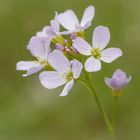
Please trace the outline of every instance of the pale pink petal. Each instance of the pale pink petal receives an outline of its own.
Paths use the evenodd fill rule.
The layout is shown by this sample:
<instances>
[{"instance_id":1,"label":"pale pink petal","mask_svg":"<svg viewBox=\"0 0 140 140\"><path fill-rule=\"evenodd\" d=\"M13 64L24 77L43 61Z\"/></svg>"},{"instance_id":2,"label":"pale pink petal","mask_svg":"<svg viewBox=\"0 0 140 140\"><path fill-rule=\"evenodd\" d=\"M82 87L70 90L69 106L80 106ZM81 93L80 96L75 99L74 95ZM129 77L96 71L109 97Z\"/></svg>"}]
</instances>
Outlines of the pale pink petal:
<instances>
[{"instance_id":1,"label":"pale pink petal","mask_svg":"<svg viewBox=\"0 0 140 140\"><path fill-rule=\"evenodd\" d=\"M74 32L72 31L63 31L58 33L61 35L68 35Z\"/></svg>"},{"instance_id":2,"label":"pale pink petal","mask_svg":"<svg viewBox=\"0 0 140 140\"><path fill-rule=\"evenodd\" d=\"M31 54L36 57L42 57L40 58L44 57L44 49L40 40L39 37L32 37L27 47L28 50L30 50Z\"/></svg>"},{"instance_id":3,"label":"pale pink petal","mask_svg":"<svg viewBox=\"0 0 140 140\"><path fill-rule=\"evenodd\" d=\"M87 7L83 15L81 22L81 26L87 28L90 26L93 19L95 15L95 8L92 6L88 6L90 7Z\"/></svg>"},{"instance_id":4,"label":"pale pink petal","mask_svg":"<svg viewBox=\"0 0 140 140\"><path fill-rule=\"evenodd\" d=\"M105 48L109 42L110 40L110 32L108 28L104 26L100 26L96 27L93 33L92 42L93 47L95 48L99 48L101 50Z\"/></svg>"},{"instance_id":5,"label":"pale pink petal","mask_svg":"<svg viewBox=\"0 0 140 140\"><path fill-rule=\"evenodd\" d=\"M45 71L47 72L42 72L39 76L40 81L42 85L46 88L51 89L58 87L66 83L66 80L62 77L63 76L58 73L59 72L53 71Z\"/></svg>"},{"instance_id":6,"label":"pale pink petal","mask_svg":"<svg viewBox=\"0 0 140 140\"><path fill-rule=\"evenodd\" d=\"M29 76L39 71L43 68L43 65L42 65L38 63L36 62L38 61L22 61L18 62L16 66L16 70L28 71L27 72L26 74L23 74L24 77Z\"/></svg>"},{"instance_id":7,"label":"pale pink petal","mask_svg":"<svg viewBox=\"0 0 140 140\"><path fill-rule=\"evenodd\" d=\"M114 88L111 86L111 79L106 77L105 76L105 81L106 85L112 89Z\"/></svg>"},{"instance_id":8,"label":"pale pink petal","mask_svg":"<svg viewBox=\"0 0 140 140\"><path fill-rule=\"evenodd\" d=\"M45 33L46 33L48 38L51 40L56 34L56 32L52 29L53 28L49 26L45 29Z\"/></svg>"},{"instance_id":9,"label":"pale pink petal","mask_svg":"<svg viewBox=\"0 0 140 140\"><path fill-rule=\"evenodd\" d=\"M47 56L49 52L50 48L50 42L48 38L46 37L33 37L30 41L27 47L27 48L31 53L32 55L38 58L46 59Z\"/></svg>"},{"instance_id":10,"label":"pale pink petal","mask_svg":"<svg viewBox=\"0 0 140 140\"><path fill-rule=\"evenodd\" d=\"M74 80L72 80L68 82L65 86L63 90L59 96L67 96L69 92L73 86L74 84Z\"/></svg>"},{"instance_id":11,"label":"pale pink petal","mask_svg":"<svg viewBox=\"0 0 140 140\"><path fill-rule=\"evenodd\" d=\"M24 73L23 76L24 77L26 77L38 72L45 66L42 65L38 65L40 66L30 68L25 75Z\"/></svg>"},{"instance_id":12,"label":"pale pink petal","mask_svg":"<svg viewBox=\"0 0 140 140\"><path fill-rule=\"evenodd\" d=\"M79 24L79 22L75 14L72 10L68 10L63 13L59 13L61 14L56 15L56 17L59 23L65 28L69 30L75 30L75 26Z\"/></svg>"},{"instance_id":13,"label":"pale pink petal","mask_svg":"<svg viewBox=\"0 0 140 140\"><path fill-rule=\"evenodd\" d=\"M49 26L45 26L42 31L36 33L36 36L39 37L46 37L50 40L53 38L56 33L53 29L53 28Z\"/></svg>"},{"instance_id":14,"label":"pale pink petal","mask_svg":"<svg viewBox=\"0 0 140 140\"><path fill-rule=\"evenodd\" d=\"M100 60L96 59L92 56L88 58L85 63L85 70L88 72L95 72L101 70L101 64Z\"/></svg>"},{"instance_id":15,"label":"pale pink petal","mask_svg":"<svg viewBox=\"0 0 140 140\"><path fill-rule=\"evenodd\" d=\"M48 61L51 66L57 71L60 73L64 73L67 72L71 70L69 61L68 60L61 51L57 50L54 50L53 52L49 54Z\"/></svg>"},{"instance_id":16,"label":"pale pink petal","mask_svg":"<svg viewBox=\"0 0 140 140\"><path fill-rule=\"evenodd\" d=\"M42 31L36 33L36 36L39 37L47 37L46 30L48 28L50 28L50 26L45 26L42 30Z\"/></svg>"},{"instance_id":17,"label":"pale pink petal","mask_svg":"<svg viewBox=\"0 0 140 140\"><path fill-rule=\"evenodd\" d=\"M83 67L82 63L76 60L73 60L70 62L72 66L73 77L76 79L79 78L80 75Z\"/></svg>"},{"instance_id":18,"label":"pale pink petal","mask_svg":"<svg viewBox=\"0 0 140 140\"><path fill-rule=\"evenodd\" d=\"M60 30L60 26L57 20L55 18L54 20L51 20L50 24L51 22L51 27L55 32L59 32Z\"/></svg>"},{"instance_id":19,"label":"pale pink petal","mask_svg":"<svg viewBox=\"0 0 140 140\"><path fill-rule=\"evenodd\" d=\"M117 69L113 74L112 78L117 78L115 77L121 78L119 77L123 78L127 77L125 72L123 70L119 69Z\"/></svg>"},{"instance_id":20,"label":"pale pink petal","mask_svg":"<svg viewBox=\"0 0 140 140\"><path fill-rule=\"evenodd\" d=\"M18 62L17 62L16 66L16 70L27 70L34 66L38 66L38 65L37 61L20 61Z\"/></svg>"},{"instance_id":21,"label":"pale pink petal","mask_svg":"<svg viewBox=\"0 0 140 140\"><path fill-rule=\"evenodd\" d=\"M122 51L118 48L110 48L103 50L101 53L101 58L100 59L105 62L108 63L110 63L119 57L122 56Z\"/></svg>"},{"instance_id":22,"label":"pale pink petal","mask_svg":"<svg viewBox=\"0 0 140 140\"><path fill-rule=\"evenodd\" d=\"M83 39L79 37L75 39L73 43L73 47L80 53L84 55L88 55L87 56L91 55L91 52L92 48L88 42L87 42Z\"/></svg>"}]
</instances>

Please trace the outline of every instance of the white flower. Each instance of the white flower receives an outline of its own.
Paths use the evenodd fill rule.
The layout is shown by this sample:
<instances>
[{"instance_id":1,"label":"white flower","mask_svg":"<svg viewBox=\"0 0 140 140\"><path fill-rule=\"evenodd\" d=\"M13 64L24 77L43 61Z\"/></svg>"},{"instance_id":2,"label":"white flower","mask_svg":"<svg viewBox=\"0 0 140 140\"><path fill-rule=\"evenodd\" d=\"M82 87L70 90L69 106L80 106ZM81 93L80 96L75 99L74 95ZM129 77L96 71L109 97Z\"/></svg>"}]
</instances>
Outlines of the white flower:
<instances>
[{"instance_id":1,"label":"white flower","mask_svg":"<svg viewBox=\"0 0 140 140\"><path fill-rule=\"evenodd\" d=\"M44 27L42 31L41 32L37 32L37 34L35 34L39 37L47 37L51 40L54 36L60 34L60 26L57 20L55 19L50 21L50 26L48 26Z\"/></svg>"},{"instance_id":2,"label":"white flower","mask_svg":"<svg viewBox=\"0 0 140 140\"><path fill-rule=\"evenodd\" d=\"M82 30L87 29L90 25L91 27L91 23L95 15L95 8L92 6L88 6L90 7L87 7L83 15L81 22L80 23L77 17L73 11L72 10L68 10L63 13L61 13L57 15L56 16L56 17L58 21L64 28L68 30L69 31L64 32L64 34L68 34L74 32L78 32Z\"/></svg>"},{"instance_id":3,"label":"white flower","mask_svg":"<svg viewBox=\"0 0 140 140\"><path fill-rule=\"evenodd\" d=\"M87 42L83 39L78 37L73 43L73 45L79 53L84 54L82 55L91 56L86 60L85 65L85 67L86 71L90 72L99 71L101 68L101 64L100 60L101 60L107 63L110 63L119 57L122 56L122 51L120 49L116 48L110 48L103 50L106 47L110 40L110 33L108 28L103 26L100 26L96 27L93 33L92 44L92 46Z\"/></svg>"},{"instance_id":4,"label":"white flower","mask_svg":"<svg viewBox=\"0 0 140 140\"><path fill-rule=\"evenodd\" d=\"M65 86L60 96L66 96L73 86L74 82L75 79L79 78L80 75L83 67L81 63L79 61L75 60L72 60L70 63L68 60L61 51L57 50L55 50L49 55L48 60L49 64L57 71L50 71L42 72L39 76L40 81L43 86L49 89L52 89L60 86L65 84Z\"/></svg>"},{"instance_id":5,"label":"white flower","mask_svg":"<svg viewBox=\"0 0 140 140\"><path fill-rule=\"evenodd\" d=\"M32 37L30 41L27 47L27 48L34 57L36 57L37 60L35 61L19 61L16 66L16 70L20 70L27 71L27 73L22 75L25 77L31 75L39 71L43 68L48 65L48 60L47 62L49 51L50 53L50 42L47 38L43 37Z\"/></svg>"}]
</instances>

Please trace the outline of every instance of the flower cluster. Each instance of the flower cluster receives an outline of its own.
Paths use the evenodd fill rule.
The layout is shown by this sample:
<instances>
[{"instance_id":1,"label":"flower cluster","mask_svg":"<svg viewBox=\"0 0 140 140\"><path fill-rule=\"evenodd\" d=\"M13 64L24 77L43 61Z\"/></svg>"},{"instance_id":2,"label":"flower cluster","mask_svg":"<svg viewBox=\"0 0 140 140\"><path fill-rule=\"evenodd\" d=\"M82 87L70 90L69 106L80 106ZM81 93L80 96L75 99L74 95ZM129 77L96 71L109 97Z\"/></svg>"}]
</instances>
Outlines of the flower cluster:
<instances>
[{"instance_id":1,"label":"flower cluster","mask_svg":"<svg viewBox=\"0 0 140 140\"><path fill-rule=\"evenodd\" d=\"M86 37L85 30L86 29L91 26L93 19L95 15L95 8L92 6L90 6L85 9L80 23L76 15L72 10L68 10L62 13L55 13L54 19L50 21L50 25L44 27L42 31L36 33L36 35L32 37L27 46L27 48L30 52L37 60L31 61L21 61L17 63L16 69L19 70L27 71L26 74L23 74L24 77L29 76L37 72L41 71L39 78L42 85L48 89L52 89L60 86L66 84L60 96L66 96L74 85L74 81L80 78L82 74L82 71L89 72L96 72L101 70L101 61L108 63L110 63L122 55L122 51L118 48L110 48L104 49L110 41L110 32L108 28L104 26L99 26L94 29L92 39L92 46L86 41ZM106 78L106 83L112 88L114 84L112 80ZM63 27L63 31L60 30L61 27Z\"/></svg>"}]
</instances>

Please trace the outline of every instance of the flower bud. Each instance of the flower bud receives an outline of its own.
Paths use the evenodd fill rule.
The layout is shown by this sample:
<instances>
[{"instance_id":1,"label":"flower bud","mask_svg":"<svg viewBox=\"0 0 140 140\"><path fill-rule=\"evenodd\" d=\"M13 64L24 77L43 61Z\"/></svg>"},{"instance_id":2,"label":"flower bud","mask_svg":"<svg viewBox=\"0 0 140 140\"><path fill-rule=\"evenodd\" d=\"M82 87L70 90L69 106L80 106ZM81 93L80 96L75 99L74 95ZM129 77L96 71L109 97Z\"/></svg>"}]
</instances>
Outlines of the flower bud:
<instances>
[{"instance_id":1,"label":"flower bud","mask_svg":"<svg viewBox=\"0 0 140 140\"><path fill-rule=\"evenodd\" d=\"M127 77L125 73L126 72L124 72L120 69L119 69L115 71L112 77L113 78L105 78L105 82L109 88L110 87L113 91L113 96L120 96L121 94L121 90L128 84L131 79L131 76Z\"/></svg>"},{"instance_id":2,"label":"flower bud","mask_svg":"<svg viewBox=\"0 0 140 140\"><path fill-rule=\"evenodd\" d=\"M56 49L60 50L64 50L64 46L61 45L61 44L57 44L55 45Z\"/></svg>"},{"instance_id":3,"label":"flower bud","mask_svg":"<svg viewBox=\"0 0 140 140\"><path fill-rule=\"evenodd\" d=\"M77 35L75 33L71 33L70 36L71 39L73 40L77 38Z\"/></svg>"}]
</instances>

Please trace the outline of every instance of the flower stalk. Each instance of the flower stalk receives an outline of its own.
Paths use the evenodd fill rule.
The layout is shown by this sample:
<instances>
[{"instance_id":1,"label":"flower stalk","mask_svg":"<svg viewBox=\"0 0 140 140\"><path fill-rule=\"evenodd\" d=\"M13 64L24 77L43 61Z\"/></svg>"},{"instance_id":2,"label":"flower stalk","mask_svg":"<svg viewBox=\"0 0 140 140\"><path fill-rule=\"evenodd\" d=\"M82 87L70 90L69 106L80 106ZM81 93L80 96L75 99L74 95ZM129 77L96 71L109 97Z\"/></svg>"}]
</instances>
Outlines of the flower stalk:
<instances>
[{"instance_id":1,"label":"flower stalk","mask_svg":"<svg viewBox=\"0 0 140 140\"><path fill-rule=\"evenodd\" d=\"M112 117L111 122L113 127L115 128L115 122L116 118L117 108L118 97L115 96L113 99L112 110Z\"/></svg>"},{"instance_id":2,"label":"flower stalk","mask_svg":"<svg viewBox=\"0 0 140 140\"><path fill-rule=\"evenodd\" d=\"M93 94L94 97L100 112L102 115L105 121L107 127L109 131L112 135L113 139L113 140L117 139L115 138L115 134L114 129L112 123L109 118L103 106L104 105L102 105L97 93L92 81L92 80L88 73L86 71L84 72L85 76L85 80L80 80L90 92L92 96Z\"/></svg>"}]
</instances>

